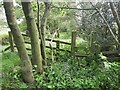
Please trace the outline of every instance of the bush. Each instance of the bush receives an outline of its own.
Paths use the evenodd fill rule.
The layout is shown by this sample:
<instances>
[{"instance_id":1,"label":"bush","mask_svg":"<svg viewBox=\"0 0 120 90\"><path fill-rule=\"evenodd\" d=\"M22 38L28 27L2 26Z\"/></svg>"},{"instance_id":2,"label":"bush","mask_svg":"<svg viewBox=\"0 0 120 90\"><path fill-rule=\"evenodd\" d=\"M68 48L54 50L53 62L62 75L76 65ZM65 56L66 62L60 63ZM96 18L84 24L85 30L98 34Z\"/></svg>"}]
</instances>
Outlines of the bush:
<instances>
[{"instance_id":1,"label":"bush","mask_svg":"<svg viewBox=\"0 0 120 90\"><path fill-rule=\"evenodd\" d=\"M100 55L97 59L96 57L91 55L90 58L84 58L79 60L79 62L70 56L69 54L65 53L60 57L60 61L58 63L58 61L53 63L48 66L46 71L44 71L41 75L37 73L36 68L36 66L35 65L33 69L35 80L36 80L35 87L34 85L32 86L26 85L22 80L21 73L19 65L20 63L18 55L15 53L4 53L3 56L3 66L2 71L3 69L3 76L2 85L4 89L5 90L7 90L7 88L17 88L17 90L20 88L32 88L34 87L46 89L75 89L73 90L85 89L106 90L119 90L120 88L119 84L120 78L119 79L120 73L120 64L118 63L111 63L104 61L102 62L105 63L110 67L106 67L104 66L105 64L101 66L99 62L98 64L95 59L103 60L100 57ZM88 59L91 61L89 65L87 66Z\"/></svg>"},{"instance_id":2,"label":"bush","mask_svg":"<svg viewBox=\"0 0 120 90\"><path fill-rule=\"evenodd\" d=\"M2 34L4 35L0 35L0 43L3 45L8 45L9 43L9 38L8 34Z\"/></svg>"},{"instance_id":3,"label":"bush","mask_svg":"<svg viewBox=\"0 0 120 90\"><path fill-rule=\"evenodd\" d=\"M107 62L110 66L109 68L105 68L104 66L100 66L94 61L91 62L90 66L88 66L82 63L84 61L85 63L85 59L81 60L83 61L79 63L75 60L73 59L69 59L72 57L68 58L67 58L66 62L56 62L51 65L46 72L42 72L44 73L40 76L36 73L35 74L36 81L36 85L39 89L40 87L45 88L54 89L56 88L61 89L63 88L70 89L74 88L72 89L89 89L106 90L116 90L120 89L120 86L118 85L119 81L119 77L120 67L119 65L115 63L111 63Z\"/></svg>"},{"instance_id":4,"label":"bush","mask_svg":"<svg viewBox=\"0 0 120 90\"><path fill-rule=\"evenodd\" d=\"M21 76L20 65L19 67L20 63L20 60L18 54L14 52L15 53L9 52L5 52L7 53L3 53L2 58L2 89L5 90L11 89L11 88L19 90L19 88L27 88L28 86L21 80Z\"/></svg>"}]
</instances>

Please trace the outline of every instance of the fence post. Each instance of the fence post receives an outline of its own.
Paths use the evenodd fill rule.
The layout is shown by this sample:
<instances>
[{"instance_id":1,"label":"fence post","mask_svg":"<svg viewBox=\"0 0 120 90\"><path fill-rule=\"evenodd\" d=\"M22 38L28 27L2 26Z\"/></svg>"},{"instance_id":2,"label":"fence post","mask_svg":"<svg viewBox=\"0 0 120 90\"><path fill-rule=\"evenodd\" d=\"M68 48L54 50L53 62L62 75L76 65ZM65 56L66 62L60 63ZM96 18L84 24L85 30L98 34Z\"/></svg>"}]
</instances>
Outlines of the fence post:
<instances>
[{"instance_id":1,"label":"fence post","mask_svg":"<svg viewBox=\"0 0 120 90\"><path fill-rule=\"evenodd\" d=\"M59 51L60 47L60 42L58 40L56 43L56 50Z\"/></svg>"},{"instance_id":2,"label":"fence post","mask_svg":"<svg viewBox=\"0 0 120 90\"><path fill-rule=\"evenodd\" d=\"M11 51L12 52L14 52L14 44L13 37L11 31L7 32L9 33L9 40Z\"/></svg>"},{"instance_id":3,"label":"fence post","mask_svg":"<svg viewBox=\"0 0 120 90\"><path fill-rule=\"evenodd\" d=\"M60 44L59 40L57 40L56 45L57 57L58 60L59 58L58 59L60 52L59 54Z\"/></svg>"},{"instance_id":4,"label":"fence post","mask_svg":"<svg viewBox=\"0 0 120 90\"><path fill-rule=\"evenodd\" d=\"M76 31L72 31L72 35L71 42L71 53L73 56L74 57L75 56L75 52L76 40Z\"/></svg>"}]
</instances>

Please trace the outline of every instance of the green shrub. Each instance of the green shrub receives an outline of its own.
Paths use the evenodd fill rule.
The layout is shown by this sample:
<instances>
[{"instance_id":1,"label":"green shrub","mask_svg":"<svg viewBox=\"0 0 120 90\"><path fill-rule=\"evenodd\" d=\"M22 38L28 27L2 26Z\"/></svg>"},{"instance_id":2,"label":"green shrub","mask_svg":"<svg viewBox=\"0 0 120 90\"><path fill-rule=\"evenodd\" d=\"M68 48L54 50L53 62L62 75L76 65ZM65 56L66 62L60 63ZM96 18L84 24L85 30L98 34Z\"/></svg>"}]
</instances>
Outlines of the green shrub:
<instances>
[{"instance_id":1,"label":"green shrub","mask_svg":"<svg viewBox=\"0 0 120 90\"><path fill-rule=\"evenodd\" d=\"M107 90L119 90L120 88L119 84L118 86L119 80L119 74L120 66L119 65L115 63L111 63L107 62L110 66L109 68L103 67L105 66L100 66L93 60L89 66L85 65L84 65L83 60L85 63L85 59L83 59L79 64L76 60L72 59L69 55L69 57L65 58L66 59L66 63L64 59L64 61L65 62L56 62L52 64L52 65L48 67L48 70L41 75L37 75L39 74L35 73L36 82L36 86L39 88L40 87L52 89L58 88L58 89L62 88L71 89L71 88L78 89L88 89ZM81 65L82 63L83 65Z\"/></svg>"},{"instance_id":2,"label":"green shrub","mask_svg":"<svg viewBox=\"0 0 120 90\"><path fill-rule=\"evenodd\" d=\"M28 86L21 80L21 76L20 65L19 67L20 63L20 60L18 55L15 51L14 53L10 52L5 52L7 53L3 53L2 56L2 88L3 90L7 90L11 88L15 89L16 88L18 90L20 89L18 88L27 88Z\"/></svg>"},{"instance_id":3,"label":"green shrub","mask_svg":"<svg viewBox=\"0 0 120 90\"><path fill-rule=\"evenodd\" d=\"M94 59L97 59L102 60L101 56L95 57L97 56L92 55L88 58L84 58L79 60L79 62L68 54L63 52L60 58L61 61L57 61L49 65L47 68L41 75L37 73L36 68L36 66L34 66L33 71L36 83L35 82L35 86L26 85L22 80L20 68L19 66L20 62L17 53L4 53L3 56L3 76L2 85L4 89L5 90L7 90L7 88L32 88L34 87L46 89L72 89L76 90L83 89L88 90L86 89L104 90L119 90L120 88L119 83L120 77L119 79L120 73L120 64L118 63L112 63L104 61L100 61L109 65L109 67L105 67L104 65L98 65L101 63L96 63L97 60ZM88 59L91 60L91 61L88 67L87 65Z\"/></svg>"},{"instance_id":4,"label":"green shrub","mask_svg":"<svg viewBox=\"0 0 120 90\"><path fill-rule=\"evenodd\" d=\"M2 45L6 45L9 44L9 38L8 34L4 34L0 35L0 42Z\"/></svg>"}]
</instances>

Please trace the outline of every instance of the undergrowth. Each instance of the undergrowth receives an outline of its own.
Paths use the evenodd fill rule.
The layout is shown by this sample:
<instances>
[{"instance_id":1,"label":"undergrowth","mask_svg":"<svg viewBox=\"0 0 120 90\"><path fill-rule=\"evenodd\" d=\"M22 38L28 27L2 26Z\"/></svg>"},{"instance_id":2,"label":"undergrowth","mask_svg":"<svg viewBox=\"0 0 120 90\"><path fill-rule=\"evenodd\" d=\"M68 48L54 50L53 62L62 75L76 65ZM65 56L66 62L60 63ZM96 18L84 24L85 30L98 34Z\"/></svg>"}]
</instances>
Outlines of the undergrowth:
<instances>
[{"instance_id":1,"label":"undergrowth","mask_svg":"<svg viewBox=\"0 0 120 90\"><path fill-rule=\"evenodd\" d=\"M7 53L3 53L2 56L2 89L4 90L8 90L14 88L12 89L16 88L26 88L27 86L21 79L20 64L20 60L18 54L19 53L13 52L15 53L9 52L5 52ZM20 89L16 89L18 90Z\"/></svg>"},{"instance_id":2,"label":"undergrowth","mask_svg":"<svg viewBox=\"0 0 120 90\"><path fill-rule=\"evenodd\" d=\"M93 89L96 90L120 90L120 84L119 86L120 81L120 77L119 79L120 73L120 67L119 63L113 62L114 63L110 63L106 61L101 61L99 64L95 59L103 60L101 59L103 58L99 57L95 58L96 57L90 56L88 57L90 58L77 59L75 59L72 57L67 53L62 53L57 62L57 60L49 65L46 71L44 71L40 76L36 71L36 67L37 66L33 67L33 71L36 83L35 84L33 87L37 88L47 89L65 89L72 90L70 89L78 90L82 89L89 90ZM2 85L4 89L2 90L9 90L6 88L17 88L17 90L19 90L19 88L30 88L30 86L25 84L22 80L21 78L22 78L20 70L19 71L20 65L20 61L17 53L13 53L9 52L7 53L3 53L2 63L3 76ZM88 59L91 59L88 66ZM107 66L108 65L106 68L105 64L105 62ZM31 87L32 89L32 86Z\"/></svg>"}]
</instances>

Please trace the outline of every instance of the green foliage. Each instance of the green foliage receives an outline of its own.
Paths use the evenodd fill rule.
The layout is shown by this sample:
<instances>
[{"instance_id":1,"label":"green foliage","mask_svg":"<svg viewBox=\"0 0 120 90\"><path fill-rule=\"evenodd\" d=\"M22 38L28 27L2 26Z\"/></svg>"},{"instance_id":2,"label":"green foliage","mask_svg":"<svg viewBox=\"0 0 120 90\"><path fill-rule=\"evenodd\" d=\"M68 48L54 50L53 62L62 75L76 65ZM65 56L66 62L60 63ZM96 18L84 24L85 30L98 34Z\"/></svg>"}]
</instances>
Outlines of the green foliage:
<instances>
[{"instance_id":1,"label":"green foliage","mask_svg":"<svg viewBox=\"0 0 120 90\"><path fill-rule=\"evenodd\" d=\"M70 39L71 37L71 32L61 32L60 35L60 37L58 38L63 39Z\"/></svg>"},{"instance_id":2,"label":"green foliage","mask_svg":"<svg viewBox=\"0 0 120 90\"><path fill-rule=\"evenodd\" d=\"M4 34L0 35L0 43L4 45L5 45L9 44L9 38L8 34Z\"/></svg>"},{"instance_id":3,"label":"green foliage","mask_svg":"<svg viewBox=\"0 0 120 90\"><path fill-rule=\"evenodd\" d=\"M22 78L21 75L21 69L19 65L20 65L20 60L18 55L15 51L15 53L9 52L5 52L7 53L3 53L2 58L2 87L4 90L8 90L8 88L19 88L17 90L20 88L27 88L27 85L24 83L23 82L21 79Z\"/></svg>"},{"instance_id":4,"label":"green foliage","mask_svg":"<svg viewBox=\"0 0 120 90\"><path fill-rule=\"evenodd\" d=\"M106 58L101 54L97 56L93 55L90 55L89 58L78 59L78 60L75 59L70 56L70 54L66 53L62 53L60 57L60 61L55 62L53 63L49 66L47 68L41 75L37 73L36 68L36 66L35 65L33 70L34 74L35 80L36 81L35 85L37 88L50 89L76 89L74 90L83 89L88 89L107 90L118 90L120 89L119 84L120 66L120 64L119 63L115 63L105 62ZM9 53L3 53L2 63L3 68L2 69L3 73L2 88L3 86L4 90L7 90L7 88L32 88L35 86L30 86L25 84L22 80L21 73L21 69L19 65L20 63L19 57L18 57L17 53L13 53L7 52ZM104 65L101 66L100 63L96 63L96 60L101 60L101 63L102 61ZM90 59L91 60L90 65L87 65L87 63ZM104 64L105 63L107 64Z\"/></svg>"},{"instance_id":5,"label":"green foliage","mask_svg":"<svg viewBox=\"0 0 120 90\"><path fill-rule=\"evenodd\" d=\"M89 66L85 65L87 64L82 62L88 62L84 59L83 59L79 62L78 62L70 57L70 56L66 58L60 58L62 59L60 60L65 59L64 62L56 62L52 64L52 65L48 67L48 70L41 75L39 77L39 75L35 73L36 80L36 84L38 88L40 87L52 89L59 88L57 89L63 88L70 89L72 88L77 89L81 89L86 88L86 89L90 88L93 89L102 90L104 89L109 90L120 89L119 84L118 86L119 80L118 82L119 77L119 73L120 67L119 65L115 63L111 63L107 62L110 66L109 68L103 67L105 66L100 66L93 60ZM66 59L66 63L65 61Z\"/></svg>"},{"instance_id":6,"label":"green foliage","mask_svg":"<svg viewBox=\"0 0 120 90\"><path fill-rule=\"evenodd\" d=\"M57 30L59 30L59 32L63 32L68 34L65 36L61 36L66 38L70 36L72 30L76 30L76 24L77 26L76 22L75 15L73 14L77 12L74 10L65 9L57 8L52 8L49 16L47 22L47 27L48 33L49 31L51 35L52 34ZM62 7L68 7L73 5L70 3L52 3L53 6Z\"/></svg>"},{"instance_id":7,"label":"green foliage","mask_svg":"<svg viewBox=\"0 0 120 90\"><path fill-rule=\"evenodd\" d=\"M23 17L23 20L19 25L21 31L23 31L27 30L27 26L25 21Z\"/></svg>"},{"instance_id":8,"label":"green foliage","mask_svg":"<svg viewBox=\"0 0 120 90\"><path fill-rule=\"evenodd\" d=\"M77 42L76 40L77 46L79 48L76 48L76 52L82 54L88 54L89 53L89 49L88 46L89 48L89 43L81 38L79 38L78 40L77 38Z\"/></svg>"}]
</instances>

